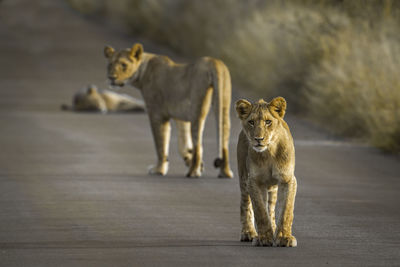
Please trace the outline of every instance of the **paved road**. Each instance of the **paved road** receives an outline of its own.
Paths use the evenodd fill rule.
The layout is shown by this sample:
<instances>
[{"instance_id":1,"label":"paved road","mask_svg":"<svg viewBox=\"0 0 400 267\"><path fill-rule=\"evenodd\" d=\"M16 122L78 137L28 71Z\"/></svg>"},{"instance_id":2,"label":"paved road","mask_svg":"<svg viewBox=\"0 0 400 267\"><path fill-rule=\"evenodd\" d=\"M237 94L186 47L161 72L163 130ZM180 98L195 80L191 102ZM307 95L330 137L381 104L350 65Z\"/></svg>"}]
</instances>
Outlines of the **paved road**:
<instances>
[{"instance_id":1,"label":"paved road","mask_svg":"<svg viewBox=\"0 0 400 267\"><path fill-rule=\"evenodd\" d=\"M69 100L75 90L90 82L105 87L105 62L101 54L105 43L119 47L129 47L135 40L112 28L94 24L82 18L60 0L33 1L27 0L5 0L0 3L0 247L0 266L249 266L253 265L306 266L400 266L400 214L399 210L400 166L398 159L384 155L369 147L335 140L302 120L289 118L297 149L297 175L299 185L295 211L294 233L297 237L299 246L293 249L277 248L255 248L246 243L239 243L239 196L238 179L226 180L216 179L217 172L211 167L215 152L214 122L209 118L205 135L205 176L199 179L184 179L185 168L177 156L176 139L172 138L170 173L165 177L147 176L146 166L153 163L155 155L146 114L126 114L112 115L80 114L59 111L60 104ZM240 130L238 120L233 118L231 150L233 168L236 172L235 151L236 139ZM146 42L147 50L167 52ZM139 96L134 90L124 89L134 95Z\"/></svg>"}]
</instances>

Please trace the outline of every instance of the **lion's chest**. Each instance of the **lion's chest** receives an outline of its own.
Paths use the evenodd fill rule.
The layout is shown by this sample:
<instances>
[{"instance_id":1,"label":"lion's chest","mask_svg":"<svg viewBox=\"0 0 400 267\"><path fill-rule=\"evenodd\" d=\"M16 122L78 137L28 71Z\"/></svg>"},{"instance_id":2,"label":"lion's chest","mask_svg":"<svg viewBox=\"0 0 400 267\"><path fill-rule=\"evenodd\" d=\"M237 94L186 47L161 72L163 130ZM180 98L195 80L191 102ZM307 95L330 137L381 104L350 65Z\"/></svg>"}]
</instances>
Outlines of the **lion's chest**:
<instances>
[{"instance_id":1,"label":"lion's chest","mask_svg":"<svg viewBox=\"0 0 400 267\"><path fill-rule=\"evenodd\" d=\"M259 162L255 162L249 161L248 164L249 179L255 179L257 183L269 185L274 185L278 184L278 178L273 174L277 172L276 171L274 165L272 161L266 160L267 161Z\"/></svg>"}]
</instances>

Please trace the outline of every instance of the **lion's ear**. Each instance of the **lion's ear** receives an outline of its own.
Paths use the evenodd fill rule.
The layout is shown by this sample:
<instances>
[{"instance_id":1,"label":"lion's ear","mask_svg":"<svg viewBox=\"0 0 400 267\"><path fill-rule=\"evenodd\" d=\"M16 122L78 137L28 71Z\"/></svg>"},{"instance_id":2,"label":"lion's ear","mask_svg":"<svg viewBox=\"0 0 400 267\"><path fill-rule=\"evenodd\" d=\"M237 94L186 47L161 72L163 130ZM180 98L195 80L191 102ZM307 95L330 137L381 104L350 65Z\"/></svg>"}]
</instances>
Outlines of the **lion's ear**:
<instances>
[{"instance_id":1,"label":"lion's ear","mask_svg":"<svg viewBox=\"0 0 400 267\"><path fill-rule=\"evenodd\" d=\"M244 99L240 99L242 100L239 100L235 103L235 107L239 118L242 120L247 118L250 114L252 106L252 104L248 101Z\"/></svg>"},{"instance_id":2,"label":"lion's ear","mask_svg":"<svg viewBox=\"0 0 400 267\"><path fill-rule=\"evenodd\" d=\"M104 54L106 58L111 58L115 52L114 48L113 48L110 46L105 46L104 50Z\"/></svg>"},{"instance_id":3,"label":"lion's ear","mask_svg":"<svg viewBox=\"0 0 400 267\"><path fill-rule=\"evenodd\" d=\"M276 114L280 117L283 118L285 114L287 105L286 100L282 97L275 97L268 105L268 107L271 113Z\"/></svg>"},{"instance_id":4,"label":"lion's ear","mask_svg":"<svg viewBox=\"0 0 400 267\"><path fill-rule=\"evenodd\" d=\"M94 85L88 85L87 90L87 94L91 95L96 93L97 91L97 87Z\"/></svg>"},{"instance_id":5,"label":"lion's ear","mask_svg":"<svg viewBox=\"0 0 400 267\"><path fill-rule=\"evenodd\" d=\"M137 43L133 45L131 49L130 54L131 57L136 59L139 60L141 59L143 52L143 46L141 44Z\"/></svg>"}]
</instances>

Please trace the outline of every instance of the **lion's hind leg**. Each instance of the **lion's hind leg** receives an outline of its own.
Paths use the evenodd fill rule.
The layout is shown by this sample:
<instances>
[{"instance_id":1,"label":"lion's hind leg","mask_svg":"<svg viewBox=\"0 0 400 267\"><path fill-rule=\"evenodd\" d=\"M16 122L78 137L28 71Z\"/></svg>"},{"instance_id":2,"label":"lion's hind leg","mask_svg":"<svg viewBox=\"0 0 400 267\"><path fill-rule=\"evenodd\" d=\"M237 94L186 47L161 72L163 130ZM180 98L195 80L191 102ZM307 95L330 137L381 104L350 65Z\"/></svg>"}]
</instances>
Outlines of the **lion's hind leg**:
<instances>
[{"instance_id":1,"label":"lion's hind leg","mask_svg":"<svg viewBox=\"0 0 400 267\"><path fill-rule=\"evenodd\" d=\"M202 144L204 127L207 115L210 109L212 96L212 87L208 88L200 105L194 108L192 116L191 126L191 130L192 140L194 144L193 157L191 165L188 172L187 177L201 177L203 170L203 146Z\"/></svg>"},{"instance_id":2,"label":"lion's hind leg","mask_svg":"<svg viewBox=\"0 0 400 267\"><path fill-rule=\"evenodd\" d=\"M230 120L231 90L231 85L229 72L225 67L218 70L217 81L215 83L213 98L213 107L216 119L217 132L218 150L218 158L215 159L214 164L215 167L220 169L219 178L233 178L233 173L229 164L229 147L230 127L231 129Z\"/></svg>"},{"instance_id":3,"label":"lion's hind leg","mask_svg":"<svg viewBox=\"0 0 400 267\"><path fill-rule=\"evenodd\" d=\"M179 120L175 120L177 126L178 138L178 149L181 156L184 161L186 166L190 166L193 156L193 145L191 135L191 130L190 122L187 122Z\"/></svg>"}]
</instances>

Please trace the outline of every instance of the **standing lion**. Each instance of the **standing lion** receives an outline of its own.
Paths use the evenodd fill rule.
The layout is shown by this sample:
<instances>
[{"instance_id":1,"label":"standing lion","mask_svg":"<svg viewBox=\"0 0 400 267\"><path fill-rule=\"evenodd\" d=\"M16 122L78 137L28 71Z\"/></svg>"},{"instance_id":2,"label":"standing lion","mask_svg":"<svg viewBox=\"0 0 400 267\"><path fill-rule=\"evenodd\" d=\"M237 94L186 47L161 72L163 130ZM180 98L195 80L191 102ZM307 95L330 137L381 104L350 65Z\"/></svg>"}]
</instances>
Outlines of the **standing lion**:
<instances>
[{"instance_id":1,"label":"standing lion","mask_svg":"<svg viewBox=\"0 0 400 267\"><path fill-rule=\"evenodd\" d=\"M224 63L219 60L208 57L203 57L190 64L179 64L164 56L143 52L142 44L135 44L130 48L119 51L115 51L112 47L106 46L104 50L105 56L108 60L108 77L113 85L121 86L128 83L140 90L147 108L158 158L157 164L150 169L149 173L164 175L168 172L168 152L170 137L170 120L174 119L183 124L182 129L186 129L185 140L180 140L186 151L186 157L191 159L190 166L186 177L201 177L203 170L203 148L202 143L205 120L212 105L216 116L217 126L218 156L214 163L220 170L219 177L234 177L229 164L229 149L231 88L230 74Z\"/></svg>"},{"instance_id":2,"label":"standing lion","mask_svg":"<svg viewBox=\"0 0 400 267\"><path fill-rule=\"evenodd\" d=\"M293 139L288 126L283 119L286 108L286 102L284 98L278 97L268 103L261 99L255 103L251 103L243 99L236 102L236 111L242 122L242 130L239 136L237 151L238 167L240 180L241 198L241 220L242 226L241 241L253 241L253 245L260 246L275 246L293 247L297 246L297 240L292 234L293 214L297 184L294 174L295 162L295 153ZM278 199L277 224L275 220L275 206ZM257 232L253 223L253 215L257 226Z\"/></svg>"}]
</instances>

